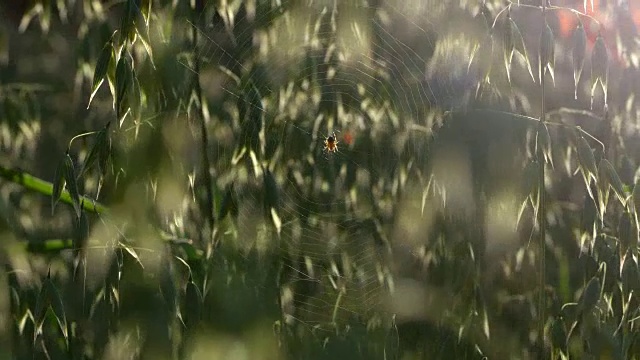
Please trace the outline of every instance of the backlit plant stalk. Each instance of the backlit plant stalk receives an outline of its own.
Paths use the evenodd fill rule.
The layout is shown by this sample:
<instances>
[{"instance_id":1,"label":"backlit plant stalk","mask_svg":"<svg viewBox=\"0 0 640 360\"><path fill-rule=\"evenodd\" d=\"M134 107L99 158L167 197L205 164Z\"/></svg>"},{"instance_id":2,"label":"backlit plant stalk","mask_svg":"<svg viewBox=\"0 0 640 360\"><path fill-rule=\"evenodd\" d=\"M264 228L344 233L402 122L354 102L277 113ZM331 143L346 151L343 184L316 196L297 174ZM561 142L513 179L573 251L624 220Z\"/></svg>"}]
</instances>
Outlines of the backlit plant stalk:
<instances>
[{"instance_id":1,"label":"backlit plant stalk","mask_svg":"<svg viewBox=\"0 0 640 360\"><path fill-rule=\"evenodd\" d=\"M538 255L539 287L538 312L539 316L538 331L538 336L541 353L544 353L545 346L546 298L545 300L546 279L545 275L546 263L545 254L546 232L546 215L545 192L545 160L543 147L537 144L536 148L537 152L537 160L540 165L538 175L538 207L539 244ZM545 96L545 73L546 63L544 66L540 60L539 67L540 77L541 105L540 123L538 129L538 137L540 133L544 128L546 119ZM541 0L543 20L546 28L546 10L547 0Z\"/></svg>"},{"instance_id":2,"label":"backlit plant stalk","mask_svg":"<svg viewBox=\"0 0 640 360\"><path fill-rule=\"evenodd\" d=\"M198 28L192 25L192 44L194 51L194 76L192 86L198 101L195 102L197 119L200 126L201 146L201 170L204 184L202 185L206 187L206 198L204 206L209 233L208 243L210 244L213 240L214 227L215 223L214 212L213 180L209 169L210 165L209 157L207 152L208 146L208 138L204 108L202 92L200 81L200 52L198 40ZM204 12L204 3L201 1L196 1L192 10L193 18L193 24L200 24L199 20Z\"/></svg>"}]
</instances>

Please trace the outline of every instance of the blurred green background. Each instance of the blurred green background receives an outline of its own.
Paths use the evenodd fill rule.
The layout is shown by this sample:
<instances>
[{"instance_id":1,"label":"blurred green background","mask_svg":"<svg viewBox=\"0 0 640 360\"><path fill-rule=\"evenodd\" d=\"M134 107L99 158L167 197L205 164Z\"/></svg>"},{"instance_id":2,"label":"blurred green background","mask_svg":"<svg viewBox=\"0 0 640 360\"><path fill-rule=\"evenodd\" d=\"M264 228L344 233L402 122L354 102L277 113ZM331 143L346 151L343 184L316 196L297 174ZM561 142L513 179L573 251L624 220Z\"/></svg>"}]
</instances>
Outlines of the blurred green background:
<instances>
[{"instance_id":1,"label":"blurred green background","mask_svg":"<svg viewBox=\"0 0 640 360\"><path fill-rule=\"evenodd\" d=\"M31 359L357 359L640 359L636 322L640 315L638 253L638 86L640 6L601 1L359 0L191 0L23 0L0 3L0 263L0 358Z\"/></svg>"}]
</instances>

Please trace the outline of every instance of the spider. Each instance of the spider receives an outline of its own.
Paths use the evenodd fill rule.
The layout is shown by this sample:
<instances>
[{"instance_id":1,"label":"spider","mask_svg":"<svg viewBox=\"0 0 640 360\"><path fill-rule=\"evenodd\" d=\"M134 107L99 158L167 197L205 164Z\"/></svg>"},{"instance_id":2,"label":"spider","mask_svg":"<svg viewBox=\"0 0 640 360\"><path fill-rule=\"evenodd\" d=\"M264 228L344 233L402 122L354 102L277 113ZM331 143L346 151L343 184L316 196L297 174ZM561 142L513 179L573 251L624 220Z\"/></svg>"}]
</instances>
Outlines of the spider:
<instances>
[{"instance_id":1,"label":"spider","mask_svg":"<svg viewBox=\"0 0 640 360\"><path fill-rule=\"evenodd\" d=\"M335 132L333 132L331 136L326 137L324 141L324 148L323 150L328 153L334 153L338 151L338 145L339 141L337 139Z\"/></svg>"}]
</instances>

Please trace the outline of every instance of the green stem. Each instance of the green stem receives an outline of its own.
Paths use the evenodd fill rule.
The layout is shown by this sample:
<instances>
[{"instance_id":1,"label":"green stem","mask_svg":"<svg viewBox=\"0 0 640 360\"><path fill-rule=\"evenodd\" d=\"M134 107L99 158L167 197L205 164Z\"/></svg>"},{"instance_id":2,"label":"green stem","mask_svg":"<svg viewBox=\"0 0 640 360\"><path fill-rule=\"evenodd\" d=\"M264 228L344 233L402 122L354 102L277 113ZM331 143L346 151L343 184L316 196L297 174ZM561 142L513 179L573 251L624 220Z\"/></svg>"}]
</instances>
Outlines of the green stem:
<instances>
[{"instance_id":1,"label":"green stem","mask_svg":"<svg viewBox=\"0 0 640 360\"><path fill-rule=\"evenodd\" d=\"M46 196L51 196L53 192L53 184L51 183L31 175L21 170L10 169L0 166L0 178L19 185L28 190L39 193ZM81 196L80 199L83 210L90 212L101 214L107 213L108 209L103 205L85 196ZM64 190L61 195L59 201L73 206L73 201L68 191Z\"/></svg>"},{"instance_id":2,"label":"green stem","mask_svg":"<svg viewBox=\"0 0 640 360\"><path fill-rule=\"evenodd\" d=\"M545 271L546 267L546 210L545 187L545 163L544 150L541 146L537 146L537 157L540 164L538 178L539 185L538 194L538 207L539 245L538 262L539 280L539 309L538 338L541 354L545 354L546 295L545 297L546 281ZM546 118L545 95L545 67L541 64L539 64L541 96L541 107L540 122L538 130L538 135L540 135L540 130L543 129ZM542 6L543 26L546 26L546 20L547 0L541 0Z\"/></svg>"},{"instance_id":3,"label":"green stem","mask_svg":"<svg viewBox=\"0 0 640 360\"><path fill-rule=\"evenodd\" d=\"M195 94L198 100L196 103L197 111L197 117L200 125L201 159L201 169L206 191L205 209L207 213L206 218L209 227L210 235L210 241L213 241L214 227L215 224L214 209L213 180L210 171L210 161L208 155L208 136L205 117L202 90L199 78L200 70L198 35L198 28L192 25L192 43L194 50L194 66L193 83ZM200 25L198 21L195 17L204 13L204 4L200 1L196 1L196 7L193 11L194 18L192 23Z\"/></svg>"}]
</instances>

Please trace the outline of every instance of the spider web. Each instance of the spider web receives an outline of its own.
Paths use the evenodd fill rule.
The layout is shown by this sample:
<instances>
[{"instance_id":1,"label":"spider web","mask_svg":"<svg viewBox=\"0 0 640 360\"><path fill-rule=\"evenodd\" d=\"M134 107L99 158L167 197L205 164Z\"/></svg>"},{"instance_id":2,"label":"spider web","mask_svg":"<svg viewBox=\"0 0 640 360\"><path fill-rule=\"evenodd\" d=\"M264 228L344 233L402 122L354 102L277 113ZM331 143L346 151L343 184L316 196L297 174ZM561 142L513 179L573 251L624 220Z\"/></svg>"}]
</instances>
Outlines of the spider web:
<instances>
[{"instance_id":1,"label":"spider web","mask_svg":"<svg viewBox=\"0 0 640 360\"><path fill-rule=\"evenodd\" d=\"M394 202L403 188L423 188L426 184L424 160L431 129L441 121L442 111L463 106L475 91L477 76L469 75L467 66L474 41L460 25L478 11L478 5L466 4L459 8L442 1L389 1L373 6L365 2L313 1L302 4L272 0L247 4L237 1L218 8L210 3L195 26L199 36L200 78L211 115L214 148L211 166L219 189L232 189L239 209L236 219L222 238L246 249L276 249L282 260L280 303L286 324L300 324L315 330L335 331L352 322L390 321L392 315L387 310L388 295L394 291L392 249L389 238L396 209ZM337 152L326 152L324 140L335 132L338 143ZM277 200L270 209L264 205L272 191ZM270 180L275 184L275 192L268 189Z\"/></svg>"}]
</instances>

